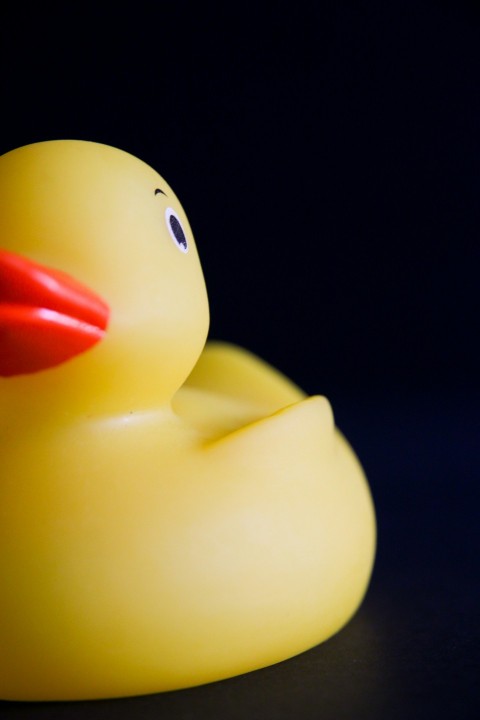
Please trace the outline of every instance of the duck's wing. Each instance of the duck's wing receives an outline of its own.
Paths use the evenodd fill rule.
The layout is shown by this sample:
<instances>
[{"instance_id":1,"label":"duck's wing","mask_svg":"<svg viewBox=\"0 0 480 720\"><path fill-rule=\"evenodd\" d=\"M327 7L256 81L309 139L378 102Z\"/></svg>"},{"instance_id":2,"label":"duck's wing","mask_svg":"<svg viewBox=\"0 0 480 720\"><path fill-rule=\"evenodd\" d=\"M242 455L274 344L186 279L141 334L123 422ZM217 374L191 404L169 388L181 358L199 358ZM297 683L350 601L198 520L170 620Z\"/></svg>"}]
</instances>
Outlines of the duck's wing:
<instances>
[{"instance_id":1,"label":"duck's wing","mask_svg":"<svg viewBox=\"0 0 480 720\"><path fill-rule=\"evenodd\" d=\"M173 409L186 422L202 433L206 438L215 439L256 422L304 399L306 395L283 375L268 364L247 351L233 345L219 342L209 342L206 347L192 373L173 399Z\"/></svg>"},{"instance_id":2,"label":"duck's wing","mask_svg":"<svg viewBox=\"0 0 480 720\"><path fill-rule=\"evenodd\" d=\"M291 466L292 456L295 464L308 462L311 455L315 464L320 456L327 456L332 453L338 439L338 433L335 427L333 415L329 401L324 396L312 396L283 408L270 415L265 416L213 438L207 446L214 452L222 453L227 452L234 465L238 461L242 467L245 458L255 456L258 461L267 463L266 467L279 466Z\"/></svg>"},{"instance_id":3,"label":"duck's wing","mask_svg":"<svg viewBox=\"0 0 480 720\"><path fill-rule=\"evenodd\" d=\"M281 373L268 364L251 353L234 345L220 342L208 342L195 367L185 384L186 387L201 389L233 398L262 407L264 411L268 409L270 413L305 398L305 393Z\"/></svg>"}]
</instances>

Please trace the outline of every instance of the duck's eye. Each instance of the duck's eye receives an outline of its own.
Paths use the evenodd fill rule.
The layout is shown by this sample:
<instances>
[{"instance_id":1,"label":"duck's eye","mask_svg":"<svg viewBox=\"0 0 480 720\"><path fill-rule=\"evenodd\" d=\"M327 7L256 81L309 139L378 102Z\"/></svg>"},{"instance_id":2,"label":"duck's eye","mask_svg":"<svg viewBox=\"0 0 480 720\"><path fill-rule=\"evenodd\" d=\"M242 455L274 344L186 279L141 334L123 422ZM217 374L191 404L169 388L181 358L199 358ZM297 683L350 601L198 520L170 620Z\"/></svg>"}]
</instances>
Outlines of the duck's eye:
<instances>
[{"instance_id":1,"label":"duck's eye","mask_svg":"<svg viewBox=\"0 0 480 720\"><path fill-rule=\"evenodd\" d=\"M185 233L182 227L181 221L175 211L170 207L166 209L165 214L166 223L170 234L177 247L185 254L188 250L188 244Z\"/></svg>"}]
</instances>

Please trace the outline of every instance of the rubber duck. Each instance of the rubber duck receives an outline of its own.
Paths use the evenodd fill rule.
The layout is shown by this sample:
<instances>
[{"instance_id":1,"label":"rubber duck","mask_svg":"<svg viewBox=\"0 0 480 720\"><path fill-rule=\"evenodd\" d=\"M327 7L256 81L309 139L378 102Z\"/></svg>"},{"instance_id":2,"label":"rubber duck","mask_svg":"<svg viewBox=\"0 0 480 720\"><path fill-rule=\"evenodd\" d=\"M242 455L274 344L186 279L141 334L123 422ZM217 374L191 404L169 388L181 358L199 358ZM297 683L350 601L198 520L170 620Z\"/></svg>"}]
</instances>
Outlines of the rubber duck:
<instances>
[{"instance_id":1,"label":"rubber duck","mask_svg":"<svg viewBox=\"0 0 480 720\"><path fill-rule=\"evenodd\" d=\"M207 293L193 235L182 206L166 181L144 162L123 151L93 142L55 139L10 151L0 161L0 699L29 701L113 698L179 689L228 678L285 660L331 637L353 616L367 589L375 554L375 515L370 491L359 461L335 425L329 401L321 396L307 398L295 384L251 353L226 343L206 343L209 320Z\"/></svg>"}]
</instances>

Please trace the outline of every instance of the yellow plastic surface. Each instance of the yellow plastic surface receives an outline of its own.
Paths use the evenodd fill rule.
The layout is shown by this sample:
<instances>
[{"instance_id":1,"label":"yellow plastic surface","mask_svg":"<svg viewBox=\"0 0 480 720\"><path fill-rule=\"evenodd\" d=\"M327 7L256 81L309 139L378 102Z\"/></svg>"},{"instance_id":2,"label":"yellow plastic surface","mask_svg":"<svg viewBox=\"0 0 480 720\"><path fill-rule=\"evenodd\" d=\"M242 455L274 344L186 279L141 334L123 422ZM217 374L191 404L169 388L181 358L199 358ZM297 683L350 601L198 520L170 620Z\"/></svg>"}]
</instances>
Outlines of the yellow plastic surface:
<instances>
[{"instance_id":1,"label":"yellow plastic surface","mask_svg":"<svg viewBox=\"0 0 480 720\"><path fill-rule=\"evenodd\" d=\"M79 141L55 141L27 146L0 157L0 246L66 272L99 293L111 306L111 320L105 339L89 351L50 370L0 380L0 699L57 700L125 696L182 688L225 678L281 661L319 643L340 629L358 608L370 578L375 549L375 517L370 493L358 460L334 425L331 407L324 397L306 398L300 390L272 368L243 350L221 344L204 345L208 327L208 301L195 245L185 213L169 186L154 170L128 154L107 146ZM167 206L175 209L189 242L187 254L174 244L164 219Z\"/></svg>"}]
</instances>

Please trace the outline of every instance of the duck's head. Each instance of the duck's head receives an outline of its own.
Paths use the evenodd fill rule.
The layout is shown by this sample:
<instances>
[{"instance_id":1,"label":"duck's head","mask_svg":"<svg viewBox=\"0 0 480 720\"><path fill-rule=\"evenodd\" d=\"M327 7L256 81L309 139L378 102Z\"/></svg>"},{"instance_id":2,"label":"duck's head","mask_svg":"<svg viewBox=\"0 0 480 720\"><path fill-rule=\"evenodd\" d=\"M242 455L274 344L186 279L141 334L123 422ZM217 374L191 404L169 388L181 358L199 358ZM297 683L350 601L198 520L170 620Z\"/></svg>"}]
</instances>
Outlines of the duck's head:
<instances>
[{"instance_id":1,"label":"duck's head","mask_svg":"<svg viewBox=\"0 0 480 720\"><path fill-rule=\"evenodd\" d=\"M146 164L127 153L105 145L90 142L58 140L33 144L7 153L0 160L0 394L28 398L28 403L82 407L88 412L126 412L167 403L191 371L203 347L208 329L208 303L203 276L189 223L179 201L165 180Z\"/></svg>"}]
</instances>

